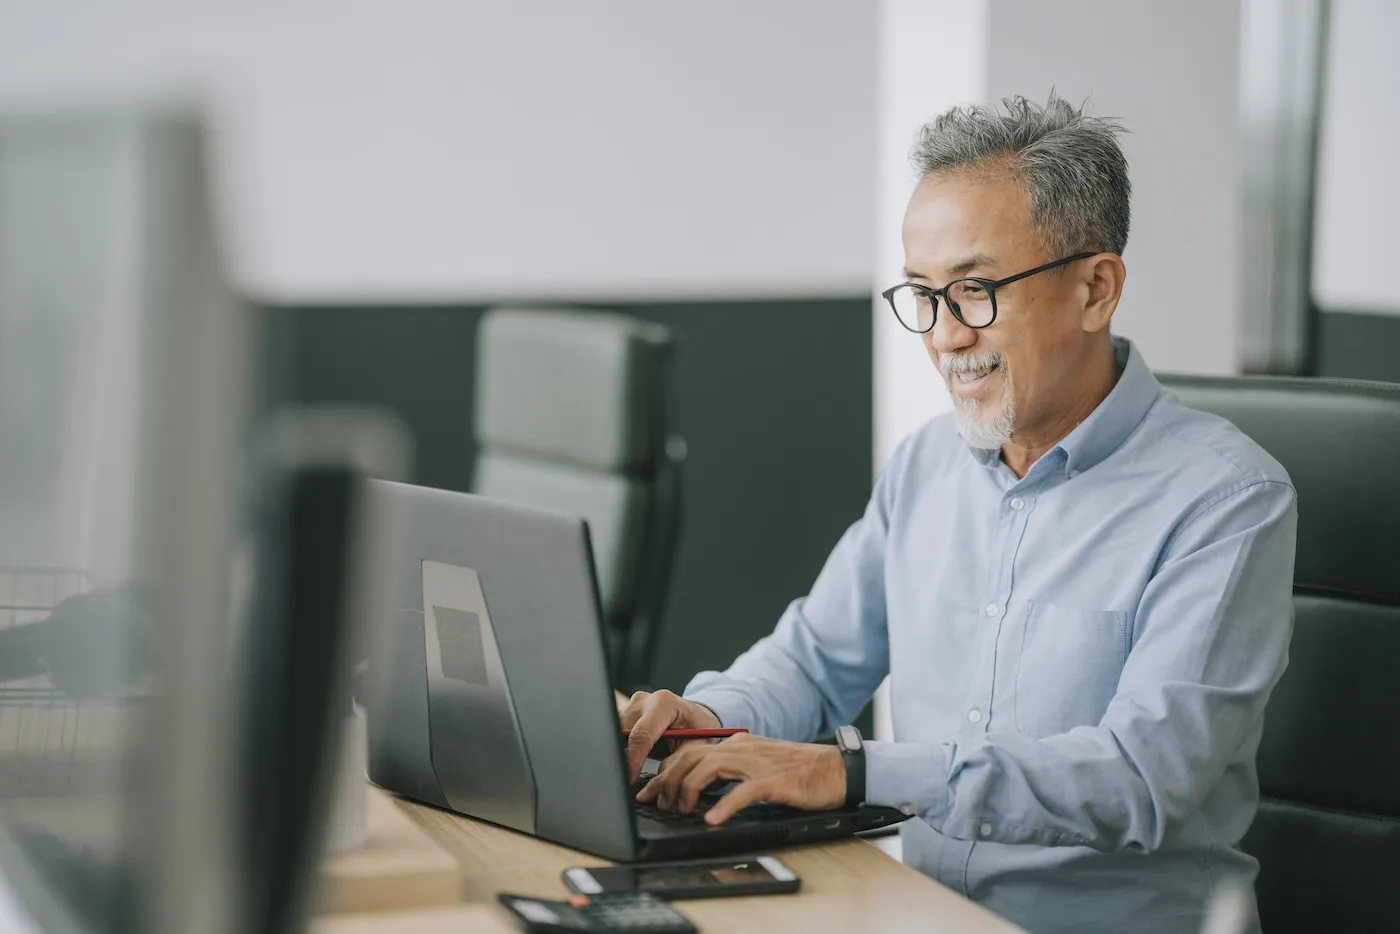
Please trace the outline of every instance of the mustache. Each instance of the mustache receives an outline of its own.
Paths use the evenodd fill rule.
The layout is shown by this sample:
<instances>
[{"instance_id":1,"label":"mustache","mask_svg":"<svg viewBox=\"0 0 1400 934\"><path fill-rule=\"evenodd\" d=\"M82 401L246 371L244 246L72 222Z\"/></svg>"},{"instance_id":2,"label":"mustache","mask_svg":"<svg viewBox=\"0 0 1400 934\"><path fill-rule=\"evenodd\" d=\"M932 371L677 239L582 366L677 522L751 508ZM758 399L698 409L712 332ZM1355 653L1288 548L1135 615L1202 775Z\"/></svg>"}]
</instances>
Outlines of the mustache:
<instances>
[{"instance_id":1,"label":"mustache","mask_svg":"<svg viewBox=\"0 0 1400 934\"><path fill-rule=\"evenodd\" d=\"M940 355L938 365L939 371L945 378L955 374L980 371L1005 364L1005 358L1001 353L993 352L985 354L966 353L960 354L946 354Z\"/></svg>"}]
</instances>

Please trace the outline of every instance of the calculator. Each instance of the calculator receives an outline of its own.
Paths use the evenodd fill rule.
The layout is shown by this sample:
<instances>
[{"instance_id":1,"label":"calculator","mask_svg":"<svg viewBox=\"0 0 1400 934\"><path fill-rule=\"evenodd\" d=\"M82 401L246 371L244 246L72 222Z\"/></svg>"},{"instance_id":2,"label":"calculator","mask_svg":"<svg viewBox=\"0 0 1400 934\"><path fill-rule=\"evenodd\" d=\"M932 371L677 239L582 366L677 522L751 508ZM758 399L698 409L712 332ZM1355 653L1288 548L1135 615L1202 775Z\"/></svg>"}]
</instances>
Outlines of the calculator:
<instances>
[{"instance_id":1,"label":"calculator","mask_svg":"<svg viewBox=\"0 0 1400 934\"><path fill-rule=\"evenodd\" d=\"M526 931L532 934L615 934L698 934L695 926L668 903L647 892L621 892L590 895L577 895L566 901L552 901L505 893L498 895L502 905L524 923Z\"/></svg>"}]
</instances>

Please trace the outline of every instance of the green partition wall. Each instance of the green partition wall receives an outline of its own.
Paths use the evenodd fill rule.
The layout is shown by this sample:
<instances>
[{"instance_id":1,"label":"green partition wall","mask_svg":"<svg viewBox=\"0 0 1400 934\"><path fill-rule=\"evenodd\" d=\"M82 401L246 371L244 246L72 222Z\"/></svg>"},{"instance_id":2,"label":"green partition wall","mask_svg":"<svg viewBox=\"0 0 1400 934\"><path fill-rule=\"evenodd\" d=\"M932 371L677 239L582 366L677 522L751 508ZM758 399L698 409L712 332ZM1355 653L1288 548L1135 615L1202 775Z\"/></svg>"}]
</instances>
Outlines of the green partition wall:
<instances>
[{"instance_id":1,"label":"green partition wall","mask_svg":"<svg viewBox=\"0 0 1400 934\"><path fill-rule=\"evenodd\" d=\"M869 298L685 303L620 303L607 306L666 324L679 341L674 400L678 428L688 443L684 523L655 679L657 686L680 689L695 670L723 665L771 629L789 600L805 592L837 538L863 511L872 483L872 337ZM267 324L270 400L375 403L395 412L415 438L415 482L448 489L468 489L474 455L472 411L476 327L483 309L475 306L286 306L265 303L260 307Z\"/></svg>"}]
</instances>

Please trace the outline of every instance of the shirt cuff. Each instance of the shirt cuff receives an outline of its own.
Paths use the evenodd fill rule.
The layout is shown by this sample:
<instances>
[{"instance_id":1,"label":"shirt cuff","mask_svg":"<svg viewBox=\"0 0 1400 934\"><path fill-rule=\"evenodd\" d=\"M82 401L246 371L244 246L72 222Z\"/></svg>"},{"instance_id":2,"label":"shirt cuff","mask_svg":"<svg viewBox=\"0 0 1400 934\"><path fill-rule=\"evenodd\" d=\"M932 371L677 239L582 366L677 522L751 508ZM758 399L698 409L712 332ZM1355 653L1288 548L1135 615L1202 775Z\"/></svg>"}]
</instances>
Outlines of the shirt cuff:
<instances>
[{"instance_id":1,"label":"shirt cuff","mask_svg":"<svg viewBox=\"0 0 1400 934\"><path fill-rule=\"evenodd\" d=\"M948 775L950 766L948 746L866 740L863 744L866 761L866 804L893 807L910 816L917 815L938 829L946 817L949 806Z\"/></svg>"}]
</instances>

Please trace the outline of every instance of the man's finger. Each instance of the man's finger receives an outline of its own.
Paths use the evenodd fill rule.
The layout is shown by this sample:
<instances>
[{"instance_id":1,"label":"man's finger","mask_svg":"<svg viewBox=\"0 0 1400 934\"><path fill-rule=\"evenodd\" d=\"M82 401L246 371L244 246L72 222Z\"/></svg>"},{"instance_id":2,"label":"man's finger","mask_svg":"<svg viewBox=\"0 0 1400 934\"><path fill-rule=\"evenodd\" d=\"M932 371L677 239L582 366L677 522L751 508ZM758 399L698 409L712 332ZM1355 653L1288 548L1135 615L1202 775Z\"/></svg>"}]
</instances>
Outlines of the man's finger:
<instances>
[{"instance_id":1,"label":"man's finger","mask_svg":"<svg viewBox=\"0 0 1400 934\"><path fill-rule=\"evenodd\" d=\"M650 696L647 692L639 691L633 694L619 713L622 729L630 730L646 710L646 701Z\"/></svg>"},{"instance_id":2,"label":"man's finger","mask_svg":"<svg viewBox=\"0 0 1400 934\"><path fill-rule=\"evenodd\" d=\"M666 728L670 726L675 716L676 711L674 707L667 709L653 702L648 708L631 726L627 744L627 758L629 770L629 781L635 782L640 775L643 764Z\"/></svg>"},{"instance_id":3,"label":"man's finger","mask_svg":"<svg viewBox=\"0 0 1400 934\"><path fill-rule=\"evenodd\" d=\"M645 732L634 727L627 740L626 750L629 782L635 783L640 776L642 768L654 744L650 740Z\"/></svg>"},{"instance_id":4,"label":"man's finger","mask_svg":"<svg viewBox=\"0 0 1400 934\"><path fill-rule=\"evenodd\" d=\"M741 778L732 756L726 754L722 751L717 749L705 757L684 777L677 798L676 809L686 813L693 811L702 792L720 778Z\"/></svg>"},{"instance_id":5,"label":"man's finger","mask_svg":"<svg viewBox=\"0 0 1400 934\"><path fill-rule=\"evenodd\" d=\"M679 797L681 785L689 773L703 758L709 747L690 746L675 753L667 758L663 764L664 770L644 789L652 792L655 785L653 798L661 809L672 809Z\"/></svg>"},{"instance_id":6,"label":"man's finger","mask_svg":"<svg viewBox=\"0 0 1400 934\"><path fill-rule=\"evenodd\" d=\"M650 803L655 800L666 786L668 780L667 775L674 766L679 758L679 754L672 754L661 761L659 766L657 775L650 780L636 795L636 800L641 803Z\"/></svg>"},{"instance_id":7,"label":"man's finger","mask_svg":"<svg viewBox=\"0 0 1400 934\"><path fill-rule=\"evenodd\" d=\"M664 773L658 776L659 786L657 790L657 805L663 809L673 809L679 797L682 784L689 772L698 765L700 749L693 747L675 752L664 761Z\"/></svg>"},{"instance_id":8,"label":"man's finger","mask_svg":"<svg viewBox=\"0 0 1400 934\"><path fill-rule=\"evenodd\" d=\"M658 796L665 785L667 773L673 764L673 757L669 757L660 763L658 773L645 785L640 789L635 798L638 802L645 804L653 802Z\"/></svg>"},{"instance_id":9,"label":"man's finger","mask_svg":"<svg viewBox=\"0 0 1400 934\"><path fill-rule=\"evenodd\" d=\"M761 783L750 780L741 783L726 794L704 814L704 819L709 826L716 826L723 824L741 809L762 800L765 794Z\"/></svg>"}]
</instances>

